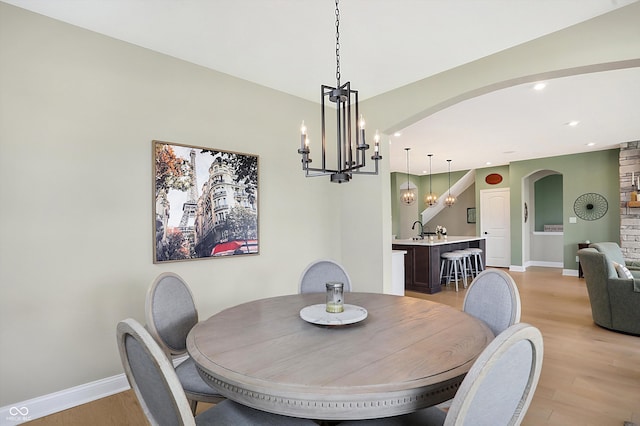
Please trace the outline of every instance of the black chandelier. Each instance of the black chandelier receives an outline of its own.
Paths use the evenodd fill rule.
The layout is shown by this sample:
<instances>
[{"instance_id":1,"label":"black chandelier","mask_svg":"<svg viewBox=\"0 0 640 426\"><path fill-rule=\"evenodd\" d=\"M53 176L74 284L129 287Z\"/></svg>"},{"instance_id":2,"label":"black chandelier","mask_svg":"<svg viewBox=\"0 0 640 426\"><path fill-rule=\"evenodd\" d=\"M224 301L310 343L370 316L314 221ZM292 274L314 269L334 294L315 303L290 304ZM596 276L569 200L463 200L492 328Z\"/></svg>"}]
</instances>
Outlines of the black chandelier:
<instances>
[{"instance_id":1,"label":"black chandelier","mask_svg":"<svg viewBox=\"0 0 640 426\"><path fill-rule=\"evenodd\" d=\"M336 77L337 83L335 87L321 85L321 112L322 126L321 131L322 141L322 162L319 168L309 167L312 160L310 156L309 140L307 136L307 129L303 120L301 128L301 145L297 152L302 155L302 168L306 176L310 177L330 175L331 182L341 183L349 181L353 174L361 174L378 175L378 160L382 159L379 153L379 141L380 137L377 131L374 137L374 154L371 158L375 165L375 171L364 171L366 164L365 152L369 147L365 140L365 122L358 108L358 91L351 89L349 81L341 85L340 80L339 6L336 0L336 23ZM336 155L337 167L333 169L327 168L326 162L325 107L325 98L336 104ZM352 137L352 125L357 126L355 133L355 142Z\"/></svg>"}]
</instances>

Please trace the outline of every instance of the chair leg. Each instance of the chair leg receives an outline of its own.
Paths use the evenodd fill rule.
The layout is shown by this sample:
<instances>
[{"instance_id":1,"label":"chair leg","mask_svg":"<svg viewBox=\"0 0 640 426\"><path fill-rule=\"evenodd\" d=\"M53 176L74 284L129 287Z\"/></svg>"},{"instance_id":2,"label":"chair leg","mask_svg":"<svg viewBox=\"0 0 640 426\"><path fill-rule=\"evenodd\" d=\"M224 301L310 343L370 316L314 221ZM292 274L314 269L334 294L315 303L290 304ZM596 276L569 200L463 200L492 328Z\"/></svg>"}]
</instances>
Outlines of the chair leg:
<instances>
[{"instance_id":1,"label":"chair leg","mask_svg":"<svg viewBox=\"0 0 640 426\"><path fill-rule=\"evenodd\" d=\"M479 256L478 254L474 254L474 278L475 276L476 278L480 271L478 268L479 267L478 262Z\"/></svg>"},{"instance_id":2,"label":"chair leg","mask_svg":"<svg viewBox=\"0 0 640 426\"><path fill-rule=\"evenodd\" d=\"M466 288L467 286L467 264L468 258L466 257L462 257L461 261L462 269L462 275L463 287Z\"/></svg>"},{"instance_id":3,"label":"chair leg","mask_svg":"<svg viewBox=\"0 0 640 426\"><path fill-rule=\"evenodd\" d=\"M192 411L192 413L194 416L196 415L197 401L193 400L189 400L189 404Z\"/></svg>"},{"instance_id":4,"label":"chair leg","mask_svg":"<svg viewBox=\"0 0 640 426\"><path fill-rule=\"evenodd\" d=\"M456 292L458 292L458 265L460 262L459 260L455 260L453 261L454 267L454 278L455 282Z\"/></svg>"}]
</instances>

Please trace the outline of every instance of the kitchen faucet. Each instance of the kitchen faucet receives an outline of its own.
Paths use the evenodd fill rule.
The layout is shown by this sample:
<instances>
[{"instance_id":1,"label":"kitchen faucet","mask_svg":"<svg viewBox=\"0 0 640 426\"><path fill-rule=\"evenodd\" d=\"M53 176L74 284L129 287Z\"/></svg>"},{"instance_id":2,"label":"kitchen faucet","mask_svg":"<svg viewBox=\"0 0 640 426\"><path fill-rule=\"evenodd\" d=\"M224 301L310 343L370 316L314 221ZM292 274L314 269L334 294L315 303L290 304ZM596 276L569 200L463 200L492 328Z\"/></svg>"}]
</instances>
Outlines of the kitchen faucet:
<instances>
[{"instance_id":1,"label":"kitchen faucet","mask_svg":"<svg viewBox=\"0 0 640 426\"><path fill-rule=\"evenodd\" d=\"M412 230L415 229L415 225L418 224L420 225L420 230L419 234L420 238L422 238L424 237L423 230L423 226L422 222L418 221L415 221L412 226Z\"/></svg>"}]
</instances>

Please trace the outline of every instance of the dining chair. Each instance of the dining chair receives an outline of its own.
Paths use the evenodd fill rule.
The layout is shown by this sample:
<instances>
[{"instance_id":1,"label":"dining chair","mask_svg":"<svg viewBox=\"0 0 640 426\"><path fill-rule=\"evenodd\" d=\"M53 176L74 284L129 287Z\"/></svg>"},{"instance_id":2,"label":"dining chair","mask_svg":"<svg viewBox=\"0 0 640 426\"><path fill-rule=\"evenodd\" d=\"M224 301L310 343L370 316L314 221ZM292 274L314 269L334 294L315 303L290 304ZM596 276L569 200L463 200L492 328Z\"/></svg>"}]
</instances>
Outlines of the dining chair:
<instances>
[{"instance_id":1,"label":"dining chair","mask_svg":"<svg viewBox=\"0 0 640 426\"><path fill-rule=\"evenodd\" d=\"M309 420L283 416L254 409L229 400L224 400L195 417L171 362L156 341L144 327L134 319L126 319L117 324L117 339L121 360L128 380L138 399L144 413L151 425L164 425L169 426L186 425L190 426L199 425L281 425L285 426L304 425L315 426L316 424Z\"/></svg>"},{"instance_id":2,"label":"dining chair","mask_svg":"<svg viewBox=\"0 0 640 426\"><path fill-rule=\"evenodd\" d=\"M343 291L347 292L351 292L351 282L348 274L342 265L332 260L327 259L317 260L309 264L301 274L299 285L299 293L315 293L326 292L326 282L341 282L344 284Z\"/></svg>"},{"instance_id":3,"label":"dining chair","mask_svg":"<svg viewBox=\"0 0 640 426\"><path fill-rule=\"evenodd\" d=\"M159 275L150 286L147 293L145 307L146 325L150 333L165 353L169 359L182 356L187 352L186 339L189 332L198 322L198 314L190 288L180 276L171 272L166 272ZM175 368L178 377L192 408L192 412L195 413L198 402L217 403L224 398L206 383L198 373L194 362L189 356Z\"/></svg>"},{"instance_id":4,"label":"dining chair","mask_svg":"<svg viewBox=\"0 0 640 426\"><path fill-rule=\"evenodd\" d=\"M487 269L480 273L473 281L467 290L463 304L463 311L485 322L496 336L510 326L520 321L521 313L521 303L518 289L514 280L508 273L497 269Z\"/></svg>"},{"instance_id":5,"label":"dining chair","mask_svg":"<svg viewBox=\"0 0 640 426\"><path fill-rule=\"evenodd\" d=\"M486 426L507 425L520 425L529 407L539 380L543 359L543 339L539 329L523 322L511 326L497 336L483 351L474 363L458 389L450 407L446 412L434 406L401 416L377 419L342 422L338 426L400 426L417 425L426 426L443 425L447 426L460 425Z\"/></svg>"}]
</instances>

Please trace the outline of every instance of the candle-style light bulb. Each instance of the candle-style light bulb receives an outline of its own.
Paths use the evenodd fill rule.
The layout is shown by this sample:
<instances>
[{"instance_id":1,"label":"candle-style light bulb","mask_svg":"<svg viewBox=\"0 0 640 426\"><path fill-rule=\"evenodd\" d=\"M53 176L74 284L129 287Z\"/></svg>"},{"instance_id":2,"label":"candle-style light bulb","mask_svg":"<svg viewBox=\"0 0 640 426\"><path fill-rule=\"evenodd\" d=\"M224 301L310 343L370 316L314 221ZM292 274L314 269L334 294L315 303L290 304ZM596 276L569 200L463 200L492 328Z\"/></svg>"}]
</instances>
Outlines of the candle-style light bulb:
<instances>
[{"instance_id":1,"label":"candle-style light bulb","mask_svg":"<svg viewBox=\"0 0 640 426\"><path fill-rule=\"evenodd\" d=\"M379 151L379 146L380 136L378 131L376 128L376 132L374 136L374 141L375 143L374 148L374 152L377 154Z\"/></svg>"},{"instance_id":2,"label":"candle-style light bulb","mask_svg":"<svg viewBox=\"0 0 640 426\"><path fill-rule=\"evenodd\" d=\"M359 121L359 126L360 134L359 136L360 140L356 143L361 147L365 145L365 121L361 113Z\"/></svg>"},{"instance_id":3,"label":"candle-style light bulb","mask_svg":"<svg viewBox=\"0 0 640 426\"><path fill-rule=\"evenodd\" d=\"M306 150L304 149L308 147L307 134L306 136L307 130L304 121L303 121L300 128L301 136L301 150Z\"/></svg>"}]
</instances>

